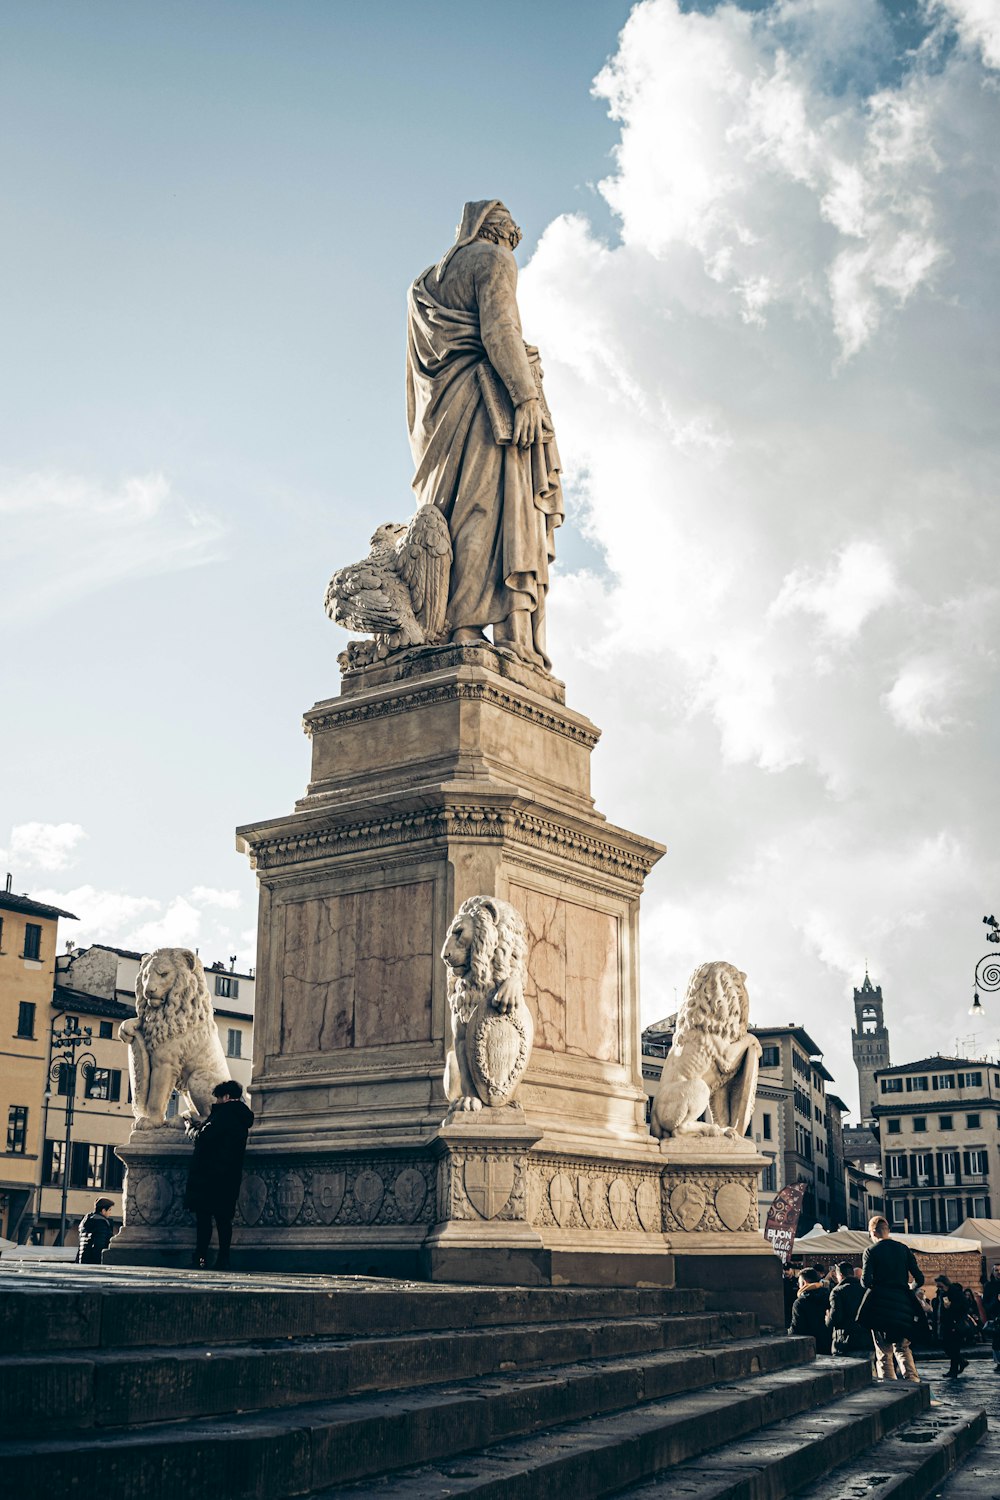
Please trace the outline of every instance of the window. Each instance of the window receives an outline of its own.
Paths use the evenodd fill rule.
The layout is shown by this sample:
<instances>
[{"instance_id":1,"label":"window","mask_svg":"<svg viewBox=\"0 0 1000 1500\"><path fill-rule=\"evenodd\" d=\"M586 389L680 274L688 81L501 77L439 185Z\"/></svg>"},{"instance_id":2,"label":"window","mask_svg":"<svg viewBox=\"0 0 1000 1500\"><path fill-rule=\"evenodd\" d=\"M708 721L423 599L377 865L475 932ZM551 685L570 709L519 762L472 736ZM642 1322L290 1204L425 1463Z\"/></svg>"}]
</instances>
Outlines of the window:
<instances>
[{"instance_id":1,"label":"window","mask_svg":"<svg viewBox=\"0 0 1000 1500\"><path fill-rule=\"evenodd\" d=\"M8 1113L7 1152L11 1154L25 1154L28 1116L28 1106L11 1105Z\"/></svg>"},{"instance_id":2,"label":"window","mask_svg":"<svg viewBox=\"0 0 1000 1500\"><path fill-rule=\"evenodd\" d=\"M926 1117L913 1117L913 1128L914 1132L919 1133L926 1132L927 1126L926 1121Z\"/></svg>"},{"instance_id":3,"label":"window","mask_svg":"<svg viewBox=\"0 0 1000 1500\"><path fill-rule=\"evenodd\" d=\"M935 1089L948 1090L955 1088L955 1074L943 1074L933 1076L933 1086Z\"/></svg>"},{"instance_id":4,"label":"window","mask_svg":"<svg viewBox=\"0 0 1000 1500\"><path fill-rule=\"evenodd\" d=\"M35 1017L36 1007L34 1003L21 1001L19 1005L17 1036L21 1038L34 1038Z\"/></svg>"},{"instance_id":5,"label":"window","mask_svg":"<svg viewBox=\"0 0 1000 1500\"><path fill-rule=\"evenodd\" d=\"M40 959L42 929L40 925L31 923L25 923L25 930L23 958L36 961Z\"/></svg>"},{"instance_id":6,"label":"window","mask_svg":"<svg viewBox=\"0 0 1000 1500\"><path fill-rule=\"evenodd\" d=\"M962 1200L957 1198L946 1198L943 1202L944 1226L947 1233L958 1227L962 1219Z\"/></svg>"},{"instance_id":7,"label":"window","mask_svg":"<svg viewBox=\"0 0 1000 1500\"><path fill-rule=\"evenodd\" d=\"M822 1122L823 1117L822 1112L819 1107L814 1105L814 1119L818 1122Z\"/></svg>"},{"instance_id":8,"label":"window","mask_svg":"<svg viewBox=\"0 0 1000 1500\"><path fill-rule=\"evenodd\" d=\"M85 1071L85 1097L89 1099L116 1101L120 1099L121 1077L121 1070L89 1067Z\"/></svg>"},{"instance_id":9,"label":"window","mask_svg":"<svg viewBox=\"0 0 1000 1500\"><path fill-rule=\"evenodd\" d=\"M761 1176L761 1191L765 1193L774 1193L777 1189L777 1177L775 1160L771 1159L768 1164L763 1170Z\"/></svg>"},{"instance_id":10,"label":"window","mask_svg":"<svg viewBox=\"0 0 1000 1500\"><path fill-rule=\"evenodd\" d=\"M104 1161L104 1147L81 1142L73 1142L71 1152L70 1187L94 1190L102 1185Z\"/></svg>"},{"instance_id":11,"label":"window","mask_svg":"<svg viewBox=\"0 0 1000 1500\"><path fill-rule=\"evenodd\" d=\"M918 1076L914 1077L907 1077L905 1081L906 1092L923 1092L928 1090L928 1085L929 1081L927 1076Z\"/></svg>"},{"instance_id":12,"label":"window","mask_svg":"<svg viewBox=\"0 0 1000 1500\"><path fill-rule=\"evenodd\" d=\"M229 975L217 975L215 979L215 996L225 998L237 998L239 989L239 983L237 979Z\"/></svg>"},{"instance_id":13,"label":"window","mask_svg":"<svg viewBox=\"0 0 1000 1500\"><path fill-rule=\"evenodd\" d=\"M905 1155L899 1154L889 1154L887 1157L887 1175L890 1178L901 1179L907 1176L907 1165Z\"/></svg>"},{"instance_id":14,"label":"window","mask_svg":"<svg viewBox=\"0 0 1000 1500\"><path fill-rule=\"evenodd\" d=\"M975 1072L970 1072L959 1075L959 1084L963 1087L982 1087L982 1074L979 1070Z\"/></svg>"},{"instance_id":15,"label":"window","mask_svg":"<svg viewBox=\"0 0 1000 1500\"><path fill-rule=\"evenodd\" d=\"M941 1158L941 1170L942 1182L946 1185L955 1185L958 1180L959 1153L955 1151L944 1151Z\"/></svg>"},{"instance_id":16,"label":"window","mask_svg":"<svg viewBox=\"0 0 1000 1500\"><path fill-rule=\"evenodd\" d=\"M761 1067L765 1068L776 1067L780 1066L780 1048L775 1045L765 1045L762 1049Z\"/></svg>"},{"instance_id":17,"label":"window","mask_svg":"<svg viewBox=\"0 0 1000 1500\"><path fill-rule=\"evenodd\" d=\"M901 1093L903 1089L902 1079L893 1077L880 1079L880 1087L882 1093Z\"/></svg>"},{"instance_id":18,"label":"window","mask_svg":"<svg viewBox=\"0 0 1000 1500\"><path fill-rule=\"evenodd\" d=\"M772 1117L770 1113L764 1112L762 1119L762 1126L763 1138L767 1140L772 1139Z\"/></svg>"},{"instance_id":19,"label":"window","mask_svg":"<svg viewBox=\"0 0 1000 1500\"><path fill-rule=\"evenodd\" d=\"M969 1129L979 1129L981 1122L981 1116L977 1113L966 1114L966 1127Z\"/></svg>"},{"instance_id":20,"label":"window","mask_svg":"<svg viewBox=\"0 0 1000 1500\"><path fill-rule=\"evenodd\" d=\"M953 1128L953 1117L950 1115L943 1115L939 1117L939 1128L943 1131L951 1131Z\"/></svg>"},{"instance_id":21,"label":"window","mask_svg":"<svg viewBox=\"0 0 1000 1500\"><path fill-rule=\"evenodd\" d=\"M46 1140L43 1151L43 1159L42 1182L51 1185L62 1185L63 1168L64 1141L59 1140Z\"/></svg>"},{"instance_id":22,"label":"window","mask_svg":"<svg viewBox=\"0 0 1000 1500\"><path fill-rule=\"evenodd\" d=\"M932 1203L930 1199L920 1198L915 1201L914 1208L914 1214L916 1227L919 1232L930 1232L933 1228Z\"/></svg>"},{"instance_id":23,"label":"window","mask_svg":"<svg viewBox=\"0 0 1000 1500\"><path fill-rule=\"evenodd\" d=\"M72 1074L71 1065L66 1062L60 1062L57 1075L57 1093L61 1096L67 1096L71 1091Z\"/></svg>"},{"instance_id":24,"label":"window","mask_svg":"<svg viewBox=\"0 0 1000 1500\"><path fill-rule=\"evenodd\" d=\"M794 1107L796 1111L807 1119L811 1117L810 1103L808 1095L799 1087L793 1085L793 1093Z\"/></svg>"},{"instance_id":25,"label":"window","mask_svg":"<svg viewBox=\"0 0 1000 1500\"><path fill-rule=\"evenodd\" d=\"M891 1218L894 1226L903 1226L906 1222L906 1200L894 1200L891 1205Z\"/></svg>"},{"instance_id":26,"label":"window","mask_svg":"<svg viewBox=\"0 0 1000 1500\"><path fill-rule=\"evenodd\" d=\"M933 1158L931 1152L921 1152L914 1155L915 1180L919 1186L932 1185L932 1175Z\"/></svg>"},{"instance_id":27,"label":"window","mask_svg":"<svg viewBox=\"0 0 1000 1500\"><path fill-rule=\"evenodd\" d=\"M112 1145L105 1146L104 1177L103 1185L106 1190L115 1191L120 1191L123 1183L124 1173L124 1165L116 1155Z\"/></svg>"},{"instance_id":28,"label":"window","mask_svg":"<svg viewBox=\"0 0 1000 1500\"><path fill-rule=\"evenodd\" d=\"M990 1217L989 1210L989 1201L987 1197L983 1196L977 1196L970 1199L971 1208L970 1217L977 1218L986 1218Z\"/></svg>"},{"instance_id":29,"label":"window","mask_svg":"<svg viewBox=\"0 0 1000 1500\"><path fill-rule=\"evenodd\" d=\"M232 1028L228 1028L227 1037L227 1049L226 1056L233 1058L238 1058L242 1056L241 1046L242 1044L242 1034L239 1029Z\"/></svg>"},{"instance_id":30,"label":"window","mask_svg":"<svg viewBox=\"0 0 1000 1500\"><path fill-rule=\"evenodd\" d=\"M114 1034L112 1021L100 1021L99 1026L99 1037L102 1039L112 1039Z\"/></svg>"},{"instance_id":31,"label":"window","mask_svg":"<svg viewBox=\"0 0 1000 1500\"><path fill-rule=\"evenodd\" d=\"M901 1134L901 1121L898 1119L890 1119L886 1121L887 1129L887 1133L892 1134Z\"/></svg>"},{"instance_id":32,"label":"window","mask_svg":"<svg viewBox=\"0 0 1000 1500\"><path fill-rule=\"evenodd\" d=\"M963 1172L968 1177L986 1176L988 1169L988 1152L984 1149L972 1149L962 1152Z\"/></svg>"}]
</instances>

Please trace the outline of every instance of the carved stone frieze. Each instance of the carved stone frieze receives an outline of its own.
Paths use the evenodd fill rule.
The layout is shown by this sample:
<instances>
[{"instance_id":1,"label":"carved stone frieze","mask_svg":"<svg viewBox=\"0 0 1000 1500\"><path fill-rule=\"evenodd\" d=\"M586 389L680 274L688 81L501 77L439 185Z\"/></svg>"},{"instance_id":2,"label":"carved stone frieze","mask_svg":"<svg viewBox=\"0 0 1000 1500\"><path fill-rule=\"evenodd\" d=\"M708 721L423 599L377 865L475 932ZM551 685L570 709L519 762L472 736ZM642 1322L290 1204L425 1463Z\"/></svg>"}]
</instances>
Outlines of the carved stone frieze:
<instances>
[{"instance_id":1,"label":"carved stone frieze","mask_svg":"<svg viewBox=\"0 0 1000 1500\"><path fill-rule=\"evenodd\" d=\"M404 1168L396 1177L392 1186L392 1191L404 1222L411 1223L417 1219L427 1197L427 1182L422 1173L413 1168Z\"/></svg>"},{"instance_id":2,"label":"carved stone frieze","mask_svg":"<svg viewBox=\"0 0 1000 1500\"><path fill-rule=\"evenodd\" d=\"M471 1149L451 1149L441 1163L439 1185L440 1219L522 1221L526 1218L526 1176L523 1151L516 1149Z\"/></svg>"},{"instance_id":3,"label":"carved stone frieze","mask_svg":"<svg viewBox=\"0 0 1000 1500\"><path fill-rule=\"evenodd\" d=\"M487 680L474 681L452 681L430 685L406 687L391 696L357 704L337 700L335 706L312 710L303 716L303 731L308 736L343 725L369 722L429 705L460 700L486 703L592 749L601 735L595 726L559 712L557 707L542 706L527 699L515 690L509 690Z\"/></svg>"},{"instance_id":4,"label":"carved stone frieze","mask_svg":"<svg viewBox=\"0 0 1000 1500\"><path fill-rule=\"evenodd\" d=\"M619 843L597 837L554 818L546 818L525 809L477 805L454 805L447 807L404 812L362 822L341 823L291 835L246 837L254 867L266 870L311 860L326 860L343 848L355 853L373 849L404 846L455 837L494 840L556 856L633 885L641 885L659 854L656 848Z\"/></svg>"},{"instance_id":5,"label":"carved stone frieze","mask_svg":"<svg viewBox=\"0 0 1000 1500\"><path fill-rule=\"evenodd\" d=\"M312 1173L311 1200L313 1212L320 1223L328 1225L334 1222L342 1206L346 1187L346 1171L316 1172Z\"/></svg>"},{"instance_id":6,"label":"carved stone frieze","mask_svg":"<svg viewBox=\"0 0 1000 1500\"><path fill-rule=\"evenodd\" d=\"M676 1229L687 1231L752 1232L759 1229L757 1174L751 1168L741 1173L725 1167L692 1167L684 1169L670 1168L663 1175L663 1208L664 1228L668 1231Z\"/></svg>"},{"instance_id":7,"label":"carved stone frieze","mask_svg":"<svg viewBox=\"0 0 1000 1500\"><path fill-rule=\"evenodd\" d=\"M560 1172L554 1175L549 1183L548 1191L549 1201L556 1223L561 1227L565 1225L577 1203L573 1184L571 1179L566 1173Z\"/></svg>"}]
</instances>

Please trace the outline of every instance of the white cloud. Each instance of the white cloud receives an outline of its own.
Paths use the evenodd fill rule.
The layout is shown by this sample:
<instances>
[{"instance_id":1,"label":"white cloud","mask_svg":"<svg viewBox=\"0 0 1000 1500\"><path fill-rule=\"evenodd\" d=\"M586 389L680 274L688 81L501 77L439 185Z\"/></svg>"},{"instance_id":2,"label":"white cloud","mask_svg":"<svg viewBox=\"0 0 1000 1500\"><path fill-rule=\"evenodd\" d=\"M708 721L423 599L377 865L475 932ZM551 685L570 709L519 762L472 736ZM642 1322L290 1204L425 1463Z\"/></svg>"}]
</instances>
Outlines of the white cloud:
<instances>
[{"instance_id":1,"label":"white cloud","mask_svg":"<svg viewBox=\"0 0 1000 1500\"><path fill-rule=\"evenodd\" d=\"M968 47L979 50L986 65L995 69L1000 69L1000 7L995 0L937 0L937 8L951 17L955 24L962 42Z\"/></svg>"},{"instance_id":2,"label":"white cloud","mask_svg":"<svg viewBox=\"0 0 1000 1500\"><path fill-rule=\"evenodd\" d=\"M242 897L238 890L220 889L201 886L195 886L190 894L190 900L202 906L213 906L226 910L236 910L241 905Z\"/></svg>"},{"instance_id":3,"label":"white cloud","mask_svg":"<svg viewBox=\"0 0 1000 1500\"><path fill-rule=\"evenodd\" d=\"M581 215L555 220L520 280L525 333L540 344L566 472L569 509L606 560L603 575L557 576L549 616L552 655L572 703L598 719L605 733L593 760L597 802L614 820L664 839L671 850L651 880L643 917L644 1017L667 1013L697 962L727 956L747 971L759 1020L801 1019L830 1051L840 1093L852 1097L850 988L870 969L882 982L898 1048L954 1046L983 910L1000 884L1000 863L988 826L995 754L988 737L997 684L1000 427L996 405L996 246L981 230L995 181L991 143L1000 137L1000 95L970 50L929 43L895 57L890 13L875 0L786 0L755 10L683 11L671 0L637 5L597 88L622 128L613 177L601 187L621 221L621 243L601 244Z\"/></svg>"},{"instance_id":4,"label":"white cloud","mask_svg":"<svg viewBox=\"0 0 1000 1500\"><path fill-rule=\"evenodd\" d=\"M57 824L38 822L29 822L12 827L8 851L0 852L0 858L6 858L16 869L22 865L39 870L52 871L67 868L76 862L75 855L78 844L88 836L79 824L67 822Z\"/></svg>"},{"instance_id":5,"label":"white cloud","mask_svg":"<svg viewBox=\"0 0 1000 1500\"><path fill-rule=\"evenodd\" d=\"M8 582L0 609L0 617L22 622L66 606L122 580L201 565L216 556L225 528L219 519L194 507L172 492L169 480L161 473L131 476L112 487L79 475L38 472L0 477L0 557L7 566ZM54 544L39 547L39 536L48 536Z\"/></svg>"}]
</instances>

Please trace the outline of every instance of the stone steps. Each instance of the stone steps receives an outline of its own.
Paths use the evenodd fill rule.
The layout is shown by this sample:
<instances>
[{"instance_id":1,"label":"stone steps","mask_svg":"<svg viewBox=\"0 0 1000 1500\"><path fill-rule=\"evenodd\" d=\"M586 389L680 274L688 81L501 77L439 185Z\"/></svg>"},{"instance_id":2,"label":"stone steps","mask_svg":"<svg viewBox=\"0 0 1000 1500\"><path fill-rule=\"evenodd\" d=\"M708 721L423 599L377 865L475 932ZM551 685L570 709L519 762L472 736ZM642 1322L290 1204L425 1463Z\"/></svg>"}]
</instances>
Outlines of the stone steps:
<instances>
[{"instance_id":1,"label":"stone steps","mask_svg":"<svg viewBox=\"0 0 1000 1500\"><path fill-rule=\"evenodd\" d=\"M490 1375L511 1370L625 1356L639 1357L667 1350L746 1337L756 1330L751 1314L704 1314L527 1324L336 1340L317 1338L235 1344L109 1349L0 1357L0 1436L45 1435L57 1421L63 1429L122 1427L328 1400L354 1394Z\"/></svg>"},{"instance_id":2,"label":"stone steps","mask_svg":"<svg viewBox=\"0 0 1000 1500\"><path fill-rule=\"evenodd\" d=\"M268 1500L326 1490L366 1478L392 1489L418 1481L400 1476L374 1479L389 1470L440 1459L481 1448L475 1463L487 1463L501 1439L520 1452L539 1429L581 1424L587 1432L602 1431L607 1449L635 1449L637 1429L649 1429L646 1473L663 1466L681 1428L690 1452L697 1451L696 1431L709 1446L722 1430L749 1430L821 1402L867 1380L867 1367L851 1361L813 1365L811 1339L755 1339L723 1342L715 1349L679 1349L615 1360L596 1360L474 1380L212 1419L170 1422L140 1429L116 1429L64 1439L17 1440L0 1443L0 1470L11 1493L82 1494L94 1491L128 1500L184 1493L185 1500L229 1494ZM671 1434L665 1445L654 1440L660 1432ZM584 1487L579 1493L608 1493Z\"/></svg>"},{"instance_id":3,"label":"stone steps","mask_svg":"<svg viewBox=\"0 0 1000 1500\"><path fill-rule=\"evenodd\" d=\"M573 1422L527 1437L516 1438L437 1464L426 1464L400 1473L355 1484L340 1483L319 1494L364 1497L390 1494L402 1500L427 1500L440 1495L488 1497L492 1500L585 1500L595 1497L622 1494L653 1476L661 1476L660 1495L672 1495L675 1466L711 1452L722 1442L771 1428L783 1430L789 1419L864 1389L872 1398L867 1367L861 1362L826 1358L802 1368L787 1369L741 1381L715 1385L582 1422ZM911 1395L898 1399L902 1410L916 1410L921 1394L915 1386ZM777 1431L770 1432L769 1441L777 1441Z\"/></svg>"}]
</instances>

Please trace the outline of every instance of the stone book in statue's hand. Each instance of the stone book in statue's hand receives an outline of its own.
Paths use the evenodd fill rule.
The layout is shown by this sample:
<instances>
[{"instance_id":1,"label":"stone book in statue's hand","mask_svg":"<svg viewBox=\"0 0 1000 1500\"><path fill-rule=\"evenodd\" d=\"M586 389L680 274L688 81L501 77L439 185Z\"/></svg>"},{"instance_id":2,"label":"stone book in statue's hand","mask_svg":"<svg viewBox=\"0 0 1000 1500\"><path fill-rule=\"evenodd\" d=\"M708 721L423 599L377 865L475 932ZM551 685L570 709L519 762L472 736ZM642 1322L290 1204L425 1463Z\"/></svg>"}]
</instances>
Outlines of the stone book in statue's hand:
<instances>
[{"instance_id":1,"label":"stone book in statue's hand","mask_svg":"<svg viewBox=\"0 0 1000 1500\"><path fill-rule=\"evenodd\" d=\"M491 425L495 442L500 445L509 445L513 442L514 406L506 386L490 362L485 359L476 369L484 401ZM542 441L551 440L554 431L542 384L542 371L536 350L526 346L542 414Z\"/></svg>"}]
</instances>

